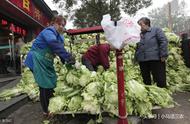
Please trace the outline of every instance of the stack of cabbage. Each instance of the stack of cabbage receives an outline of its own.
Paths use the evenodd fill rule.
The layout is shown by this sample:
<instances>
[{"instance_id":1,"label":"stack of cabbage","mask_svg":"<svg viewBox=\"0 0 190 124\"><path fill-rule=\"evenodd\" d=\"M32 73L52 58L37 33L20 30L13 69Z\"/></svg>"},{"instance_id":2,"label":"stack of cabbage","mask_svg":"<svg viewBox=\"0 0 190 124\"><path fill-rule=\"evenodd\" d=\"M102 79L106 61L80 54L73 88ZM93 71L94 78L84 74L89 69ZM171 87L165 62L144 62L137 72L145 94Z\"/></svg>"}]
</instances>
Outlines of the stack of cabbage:
<instances>
[{"instance_id":1,"label":"stack of cabbage","mask_svg":"<svg viewBox=\"0 0 190 124\"><path fill-rule=\"evenodd\" d=\"M177 36L173 33L169 32L169 30L168 29L164 29L164 31L169 41L169 56L167 60L167 82L168 82L170 87L169 87L171 91L175 91L177 90L184 91L182 90L189 91L190 91L190 69L185 66L184 61L182 56L181 41L178 36Z\"/></svg>"},{"instance_id":2,"label":"stack of cabbage","mask_svg":"<svg viewBox=\"0 0 190 124\"><path fill-rule=\"evenodd\" d=\"M81 65L77 68L68 69L62 64L58 58L55 58L55 66L56 72L58 76L57 86L55 89L54 97L50 101L49 110L54 113L66 112L85 112L93 114L99 114L102 112L108 112L114 115L118 116L118 108L117 87L116 68L115 55L113 51L110 56L110 69L106 71L100 66L97 72L90 72L85 66ZM172 91L188 89L183 87L189 87L190 70L185 67L183 60L180 54L179 39L175 34L169 32L165 32L169 41L169 48L170 54L168 60L167 71L168 89L161 89L154 85L150 86L146 86L142 83L142 79L140 74L138 65L133 63L134 49L135 46L126 46L123 52L124 60L125 82L126 106L128 115L137 115L143 117L150 116L151 114L152 107L156 105L163 107L167 107L174 104L173 100L171 96ZM31 73L28 68L24 68L21 81L15 88L20 88L23 90L19 93L26 93L33 99L38 100L39 92ZM94 38L94 35L81 35L76 39L81 42L75 42L72 46L72 51L76 56L77 60L80 62L81 55L85 52L90 45L95 44L88 38ZM3 99L12 97L10 94L2 96L3 91L0 95L0 98ZM70 50L68 42L69 38L65 37L65 44L67 49ZM29 45L23 48L23 54L25 55L28 51ZM82 42L83 39L89 39L89 41ZM101 42L106 42L104 38Z\"/></svg>"}]
</instances>

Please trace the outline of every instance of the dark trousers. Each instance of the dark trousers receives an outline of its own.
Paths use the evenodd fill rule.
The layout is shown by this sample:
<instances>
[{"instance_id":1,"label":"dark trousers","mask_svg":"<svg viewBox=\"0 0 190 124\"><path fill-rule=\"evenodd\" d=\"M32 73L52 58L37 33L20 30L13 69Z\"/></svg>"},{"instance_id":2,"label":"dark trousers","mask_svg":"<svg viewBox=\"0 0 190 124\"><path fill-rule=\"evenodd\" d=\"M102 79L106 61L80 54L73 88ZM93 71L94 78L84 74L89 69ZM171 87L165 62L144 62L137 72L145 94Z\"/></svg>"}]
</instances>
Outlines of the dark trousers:
<instances>
[{"instance_id":1,"label":"dark trousers","mask_svg":"<svg viewBox=\"0 0 190 124\"><path fill-rule=\"evenodd\" d=\"M141 62L139 63L142 77L143 77L143 82L147 85L151 85L151 75L152 73L153 81L157 83L157 86L162 88L165 87L166 87L166 66L165 62L157 61L148 61L144 62Z\"/></svg>"},{"instance_id":2,"label":"dark trousers","mask_svg":"<svg viewBox=\"0 0 190 124\"><path fill-rule=\"evenodd\" d=\"M16 64L15 62L16 66L16 72L17 74L21 74L21 61L20 56L17 55L16 58Z\"/></svg>"},{"instance_id":3,"label":"dark trousers","mask_svg":"<svg viewBox=\"0 0 190 124\"><path fill-rule=\"evenodd\" d=\"M51 89L43 88L39 87L40 93L40 102L44 113L48 113L49 100L52 96L53 98L53 95L54 91L52 87Z\"/></svg>"},{"instance_id":4,"label":"dark trousers","mask_svg":"<svg viewBox=\"0 0 190 124\"><path fill-rule=\"evenodd\" d=\"M96 68L94 68L90 61L84 57L82 57L82 64L86 66L86 68L87 68L91 71L96 71Z\"/></svg>"}]
</instances>

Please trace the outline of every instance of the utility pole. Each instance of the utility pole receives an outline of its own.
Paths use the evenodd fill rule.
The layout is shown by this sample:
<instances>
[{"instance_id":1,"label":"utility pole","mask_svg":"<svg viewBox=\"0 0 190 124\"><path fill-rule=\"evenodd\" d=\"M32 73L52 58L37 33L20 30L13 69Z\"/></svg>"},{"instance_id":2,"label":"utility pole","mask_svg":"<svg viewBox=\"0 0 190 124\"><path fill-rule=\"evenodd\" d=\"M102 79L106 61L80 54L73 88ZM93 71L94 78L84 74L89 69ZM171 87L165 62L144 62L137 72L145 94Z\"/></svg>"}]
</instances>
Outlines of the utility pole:
<instances>
[{"instance_id":1,"label":"utility pole","mask_svg":"<svg viewBox=\"0 0 190 124\"><path fill-rule=\"evenodd\" d=\"M172 30L173 25L172 22L171 9L171 2L168 2L168 26L170 30L171 32Z\"/></svg>"}]
</instances>

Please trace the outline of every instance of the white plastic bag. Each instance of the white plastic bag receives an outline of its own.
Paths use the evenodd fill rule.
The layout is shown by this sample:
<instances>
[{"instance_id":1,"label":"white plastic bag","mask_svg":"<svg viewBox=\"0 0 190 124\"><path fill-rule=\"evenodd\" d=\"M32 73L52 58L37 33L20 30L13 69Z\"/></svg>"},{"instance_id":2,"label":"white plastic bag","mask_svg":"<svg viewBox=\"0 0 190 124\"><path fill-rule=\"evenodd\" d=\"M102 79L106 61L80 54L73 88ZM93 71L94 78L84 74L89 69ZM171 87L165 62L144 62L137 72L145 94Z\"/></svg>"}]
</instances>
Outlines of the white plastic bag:
<instances>
[{"instance_id":1,"label":"white plastic bag","mask_svg":"<svg viewBox=\"0 0 190 124\"><path fill-rule=\"evenodd\" d=\"M105 36L107 40L111 45L117 49L122 49L126 44L130 44L139 42L140 38L140 29L137 25L137 24L138 23L129 17L120 19L121 20L117 21L117 25L115 27L114 22L115 21L111 21L111 17L108 13L107 15L104 15L102 21L101 20L101 25L104 31Z\"/></svg>"}]
</instances>

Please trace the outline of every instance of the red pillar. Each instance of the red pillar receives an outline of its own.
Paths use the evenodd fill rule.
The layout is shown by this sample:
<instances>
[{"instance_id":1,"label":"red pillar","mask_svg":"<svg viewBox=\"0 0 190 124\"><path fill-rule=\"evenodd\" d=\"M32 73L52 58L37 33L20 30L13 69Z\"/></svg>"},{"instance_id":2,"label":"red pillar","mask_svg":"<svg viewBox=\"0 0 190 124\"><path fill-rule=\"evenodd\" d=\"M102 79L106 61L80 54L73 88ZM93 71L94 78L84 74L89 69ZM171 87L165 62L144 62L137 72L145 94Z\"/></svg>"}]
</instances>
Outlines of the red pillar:
<instances>
[{"instance_id":1,"label":"red pillar","mask_svg":"<svg viewBox=\"0 0 190 124\"><path fill-rule=\"evenodd\" d=\"M124 79L124 70L123 61L122 50L116 50L116 56L117 72L118 88L118 103L119 115L118 124L128 124L126 112L125 98L125 94Z\"/></svg>"}]
</instances>

